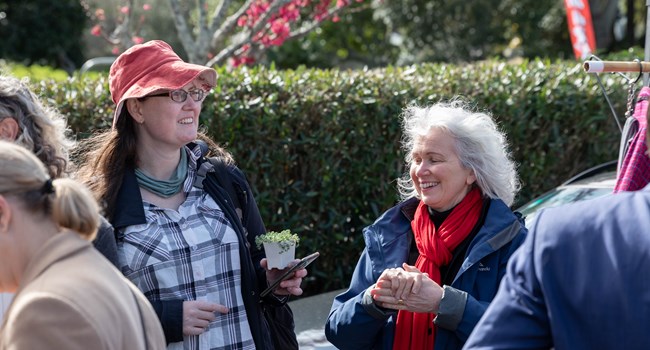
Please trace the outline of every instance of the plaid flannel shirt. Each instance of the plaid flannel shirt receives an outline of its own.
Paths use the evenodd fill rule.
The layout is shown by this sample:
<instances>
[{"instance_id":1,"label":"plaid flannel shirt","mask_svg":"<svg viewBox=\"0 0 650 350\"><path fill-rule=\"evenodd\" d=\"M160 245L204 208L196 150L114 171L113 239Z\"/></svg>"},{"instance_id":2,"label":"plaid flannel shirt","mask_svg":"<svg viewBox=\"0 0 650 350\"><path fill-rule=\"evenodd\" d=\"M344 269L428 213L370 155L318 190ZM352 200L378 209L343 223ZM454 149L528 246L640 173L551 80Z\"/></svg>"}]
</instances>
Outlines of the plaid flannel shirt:
<instances>
[{"instance_id":1,"label":"plaid flannel shirt","mask_svg":"<svg viewBox=\"0 0 650 350\"><path fill-rule=\"evenodd\" d=\"M151 300L203 300L225 305L230 311L226 314L216 313L216 320L211 322L207 331L198 336L185 336L183 342L169 344L168 349L255 349L243 301L241 287L241 267L237 235L219 207L211 197L202 190L192 186L196 173L196 163L201 151L197 148L188 152L188 174L184 184L186 199L177 210L160 208L143 200L146 219L146 224L128 226L119 236L118 251L122 272Z\"/></svg>"}]
</instances>

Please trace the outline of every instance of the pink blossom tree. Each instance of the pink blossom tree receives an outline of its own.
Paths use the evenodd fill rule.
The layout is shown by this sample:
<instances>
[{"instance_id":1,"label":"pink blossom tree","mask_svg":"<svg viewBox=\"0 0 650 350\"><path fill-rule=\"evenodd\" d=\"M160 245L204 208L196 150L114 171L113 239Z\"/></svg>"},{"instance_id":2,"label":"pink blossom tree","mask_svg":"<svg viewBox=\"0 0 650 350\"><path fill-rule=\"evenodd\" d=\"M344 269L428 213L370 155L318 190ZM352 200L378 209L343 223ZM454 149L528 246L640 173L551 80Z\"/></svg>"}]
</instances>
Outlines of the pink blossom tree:
<instances>
[{"instance_id":1,"label":"pink blossom tree","mask_svg":"<svg viewBox=\"0 0 650 350\"><path fill-rule=\"evenodd\" d=\"M104 9L98 8L95 10L93 18L97 23L91 28L91 34L95 36L102 36L107 42L113 46L112 50L113 54L118 54L134 44L138 44L144 42L144 38L138 35L146 18L142 13L138 18L134 18L135 12L131 10L134 8L134 0L127 0L119 9L120 16L117 19L114 27L110 32L107 27L107 18ZM152 8L150 4L144 4L142 7L143 11L148 11Z\"/></svg>"},{"instance_id":2,"label":"pink blossom tree","mask_svg":"<svg viewBox=\"0 0 650 350\"><path fill-rule=\"evenodd\" d=\"M289 40L305 36L325 21L330 20L337 23L340 14L344 12L358 11L369 4L360 4L365 0L246 0L243 4L239 1L227 0L220 0L212 10L207 0L193 1L194 5L184 4L191 7L189 11L182 9L180 0L168 0L170 6L177 33L190 62L208 65L221 65L227 62L234 66L255 63L267 49L281 45ZM145 18L143 14L136 18L134 11L135 0L125 0L120 10L120 15L113 30L108 32L103 9L99 8L95 12L94 18L97 24L90 30L94 36L101 36L114 47L113 52L118 53L133 45L146 40L139 33ZM151 9L151 4L142 5L143 13Z\"/></svg>"}]
</instances>

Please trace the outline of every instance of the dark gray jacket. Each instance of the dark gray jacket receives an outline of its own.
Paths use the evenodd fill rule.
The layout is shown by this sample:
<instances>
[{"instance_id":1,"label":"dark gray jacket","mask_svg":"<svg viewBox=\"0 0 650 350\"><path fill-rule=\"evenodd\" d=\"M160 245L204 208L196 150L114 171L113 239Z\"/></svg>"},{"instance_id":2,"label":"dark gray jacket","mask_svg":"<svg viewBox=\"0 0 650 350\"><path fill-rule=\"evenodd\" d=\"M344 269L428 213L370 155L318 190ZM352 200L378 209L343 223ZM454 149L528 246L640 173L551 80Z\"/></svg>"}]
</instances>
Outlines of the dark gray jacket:
<instances>
[{"instance_id":1,"label":"dark gray jacket","mask_svg":"<svg viewBox=\"0 0 650 350\"><path fill-rule=\"evenodd\" d=\"M92 243L95 249L97 250L108 260L117 268L119 269L117 251L116 241L113 228L109 222L102 216L101 219L99 228L96 236Z\"/></svg>"}]
</instances>

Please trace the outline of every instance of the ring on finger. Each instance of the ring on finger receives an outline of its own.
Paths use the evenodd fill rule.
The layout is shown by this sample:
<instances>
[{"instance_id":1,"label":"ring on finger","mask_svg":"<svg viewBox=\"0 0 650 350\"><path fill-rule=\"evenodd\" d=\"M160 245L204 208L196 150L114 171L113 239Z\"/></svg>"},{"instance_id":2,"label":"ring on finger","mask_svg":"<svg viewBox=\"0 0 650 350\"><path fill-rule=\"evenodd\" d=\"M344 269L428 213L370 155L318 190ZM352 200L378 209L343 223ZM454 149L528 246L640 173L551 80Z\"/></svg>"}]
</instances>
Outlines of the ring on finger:
<instances>
[{"instance_id":1,"label":"ring on finger","mask_svg":"<svg viewBox=\"0 0 650 350\"><path fill-rule=\"evenodd\" d=\"M397 302L398 305L404 305L404 303L403 299L398 299Z\"/></svg>"}]
</instances>

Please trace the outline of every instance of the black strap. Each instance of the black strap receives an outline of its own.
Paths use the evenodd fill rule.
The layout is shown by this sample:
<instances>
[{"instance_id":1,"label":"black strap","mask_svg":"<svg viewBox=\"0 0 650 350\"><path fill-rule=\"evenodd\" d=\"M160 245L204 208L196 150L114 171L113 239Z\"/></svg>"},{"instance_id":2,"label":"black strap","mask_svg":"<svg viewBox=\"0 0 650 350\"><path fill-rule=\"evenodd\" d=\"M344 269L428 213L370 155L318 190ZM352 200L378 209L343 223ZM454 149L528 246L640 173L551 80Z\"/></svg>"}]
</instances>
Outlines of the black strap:
<instances>
[{"instance_id":1,"label":"black strap","mask_svg":"<svg viewBox=\"0 0 650 350\"><path fill-rule=\"evenodd\" d=\"M235 208L243 208L242 206L234 185L231 179L225 164L220 158L216 157L212 157L207 160L213 165L214 176L215 176L220 186L224 188L227 192Z\"/></svg>"},{"instance_id":2,"label":"black strap","mask_svg":"<svg viewBox=\"0 0 650 350\"><path fill-rule=\"evenodd\" d=\"M207 190L204 186L204 181L209 174L213 174L215 177L219 186L226 190L231 202L235 208L242 210L243 206L237 193L232 180L228 172L227 166L223 159L219 157L213 157L207 158L205 157L209 150L208 146L203 140L195 140L187 145L191 149L198 145L201 150L201 156L197 162L197 176L193 184L195 187ZM214 197L216 193L212 192L210 195Z\"/></svg>"}]
</instances>

